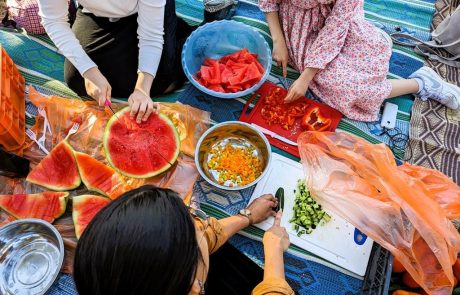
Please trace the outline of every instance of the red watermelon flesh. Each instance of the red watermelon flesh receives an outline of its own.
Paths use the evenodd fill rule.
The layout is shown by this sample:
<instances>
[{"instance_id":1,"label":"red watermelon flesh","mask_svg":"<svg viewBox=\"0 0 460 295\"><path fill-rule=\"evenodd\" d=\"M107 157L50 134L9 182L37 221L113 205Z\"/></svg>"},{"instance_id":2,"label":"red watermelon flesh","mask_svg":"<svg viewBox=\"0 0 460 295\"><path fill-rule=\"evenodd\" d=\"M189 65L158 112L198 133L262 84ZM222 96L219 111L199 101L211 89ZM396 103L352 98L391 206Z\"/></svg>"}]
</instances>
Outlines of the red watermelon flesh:
<instances>
[{"instance_id":1,"label":"red watermelon flesh","mask_svg":"<svg viewBox=\"0 0 460 295\"><path fill-rule=\"evenodd\" d=\"M201 68L197 73L195 77L196 81L208 89L218 92L229 93L241 91L249 88L258 83L264 74L265 71L262 65L257 60L257 54L252 54L246 49L241 50L225 56L218 60L212 59L205 59Z\"/></svg>"},{"instance_id":2,"label":"red watermelon flesh","mask_svg":"<svg viewBox=\"0 0 460 295\"><path fill-rule=\"evenodd\" d=\"M109 121L106 128L103 140L107 161L121 173L127 176L137 178L148 178L159 174L169 169L176 160L180 151L180 142L179 135L174 125L168 117L162 114L152 114L147 121L138 124L135 120L130 118L129 108L125 108L112 117Z\"/></svg>"},{"instance_id":3,"label":"red watermelon flesh","mask_svg":"<svg viewBox=\"0 0 460 295\"><path fill-rule=\"evenodd\" d=\"M86 154L78 152L75 152L75 156L82 181L89 190L98 192L113 199L117 197L128 190L128 186L121 177L115 170L101 162Z\"/></svg>"},{"instance_id":4,"label":"red watermelon flesh","mask_svg":"<svg viewBox=\"0 0 460 295\"><path fill-rule=\"evenodd\" d=\"M71 190L76 188L82 184L74 156L72 147L64 140L54 147L52 151L30 172L26 180L31 183L37 184L52 190L59 191Z\"/></svg>"},{"instance_id":5,"label":"red watermelon flesh","mask_svg":"<svg viewBox=\"0 0 460 295\"><path fill-rule=\"evenodd\" d=\"M67 200L69 193L65 192L42 192L44 193L29 194L0 195L0 208L1 208L18 219L29 218L38 218L47 221L51 223L65 212Z\"/></svg>"},{"instance_id":6,"label":"red watermelon flesh","mask_svg":"<svg viewBox=\"0 0 460 295\"><path fill-rule=\"evenodd\" d=\"M89 195L83 195L77 196L72 198L73 206L73 211L72 215L75 228L76 237L79 239L81 235L95 215L104 207L110 202L110 199L101 196Z\"/></svg>"}]
</instances>

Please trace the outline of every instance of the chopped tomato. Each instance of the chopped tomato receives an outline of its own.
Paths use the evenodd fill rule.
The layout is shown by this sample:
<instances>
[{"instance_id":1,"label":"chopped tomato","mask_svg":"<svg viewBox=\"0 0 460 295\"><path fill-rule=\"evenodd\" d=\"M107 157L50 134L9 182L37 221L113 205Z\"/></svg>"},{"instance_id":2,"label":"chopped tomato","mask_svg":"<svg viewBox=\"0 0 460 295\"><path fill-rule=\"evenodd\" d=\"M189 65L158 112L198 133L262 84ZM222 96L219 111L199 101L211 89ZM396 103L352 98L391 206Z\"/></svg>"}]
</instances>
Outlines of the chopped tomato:
<instances>
[{"instance_id":1,"label":"chopped tomato","mask_svg":"<svg viewBox=\"0 0 460 295\"><path fill-rule=\"evenodd\" d=\"M314 107L316 108L313 108L303 116L302 121L302 126L306 128L309 131L324 131L328 130L331 124L331 120L329 118L325 118L321 113L319 109L319 107Z\"/></svg>"}]
</instances>

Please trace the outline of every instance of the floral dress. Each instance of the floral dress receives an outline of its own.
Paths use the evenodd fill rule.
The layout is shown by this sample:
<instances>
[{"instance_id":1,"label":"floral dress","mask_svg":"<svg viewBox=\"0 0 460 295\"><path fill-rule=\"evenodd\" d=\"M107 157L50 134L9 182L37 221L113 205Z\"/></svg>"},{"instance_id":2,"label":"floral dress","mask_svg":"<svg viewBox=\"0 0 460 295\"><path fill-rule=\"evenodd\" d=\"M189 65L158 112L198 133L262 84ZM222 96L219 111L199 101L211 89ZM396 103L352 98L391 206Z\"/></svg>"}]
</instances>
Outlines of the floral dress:
<instances>
[{"instance_id":1,"label":"floral dress","mask_svg":"<svg viewBox=\"0 0 460 295\"><path fill-rule=\"evenodd\" d=\"M316 68L320 70L308 87L327 104L337 109L349 118L362 121L372 121L377 120L381 104L388 96L391 91L391 85L386 78L389 68L389 60L391 56L391 49L389 44L377 29L365 20L364 15L363 0L259 0L260 9L265 12L278 12L281 25L284 35L289 54L289 64L301 72L308 68Z\"/></svg>"}]
</instances>

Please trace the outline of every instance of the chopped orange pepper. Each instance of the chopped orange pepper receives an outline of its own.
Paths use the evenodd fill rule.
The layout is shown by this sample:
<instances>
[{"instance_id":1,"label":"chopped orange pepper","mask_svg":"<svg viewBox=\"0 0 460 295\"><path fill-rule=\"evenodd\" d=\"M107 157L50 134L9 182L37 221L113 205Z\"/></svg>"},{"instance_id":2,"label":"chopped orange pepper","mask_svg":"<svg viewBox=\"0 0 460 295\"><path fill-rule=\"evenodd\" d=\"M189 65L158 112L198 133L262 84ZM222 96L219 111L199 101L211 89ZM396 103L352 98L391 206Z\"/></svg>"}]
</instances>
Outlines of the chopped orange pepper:
<instances>
[{"instance_id":1,"label":"chopped orange pepper","mask_svg":"<svg viewBox=\"0 0 460 295\"><path fill-rule=\"evenodd\" d=\"M212 149L211 154L212 156L208 163L209 168L218 172L219 173L218 180L219 184L223 185L228 181L230 181L229 187L235 185L243 186L252 182L259 177L262 171L262 164L259 158L254 153L254 149L249 147L234 147L228 144L223 147L222 146Z\"/></svg>"}]
</instances>

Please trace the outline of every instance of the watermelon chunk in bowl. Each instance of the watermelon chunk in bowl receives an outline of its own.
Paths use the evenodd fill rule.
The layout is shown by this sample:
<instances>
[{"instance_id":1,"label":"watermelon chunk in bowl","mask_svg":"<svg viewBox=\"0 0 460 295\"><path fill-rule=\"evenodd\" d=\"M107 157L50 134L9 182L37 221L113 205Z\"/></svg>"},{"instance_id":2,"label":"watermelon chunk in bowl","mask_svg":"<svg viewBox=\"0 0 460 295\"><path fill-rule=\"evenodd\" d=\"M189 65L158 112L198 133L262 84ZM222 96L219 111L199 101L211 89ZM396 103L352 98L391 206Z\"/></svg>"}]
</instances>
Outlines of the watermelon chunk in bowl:
<instances>
[{"instance_id":1,"label":"watermelon chunk in bowl","mask_svg":"<svg viewBox=\"0 0 460 295\"><path fill-rule=\"evenodd\" d=\"M215 21L201 26L190 35L183 46L182 57L182 66L187 77L193 85L203 92L215 97L226 99L232 99L244 96L250 94L258 89L266 80L270 73L272 60L270 47L262 35L253 28L240 22L224 20L222 21ZM221 89L216 87L212 89L202 85L194 76L201 68L207 59L212 59L216 60L229 55L228 60L236 57L231 55L246 48L250 53L255 54L263 69L263 74L259 81L254 85L244 90L242 86L231 87L235 93L228 93L220 92ZM258 73L262 70L259 66Z\"/></svg>"},{"instance_id":2,"label":"watermelon chunk in bowl","mask_svg":"<svg viewBox=\"0 0 460 295\"><path fill-rule=\"evenodd\" d=\"M257 59L257 54L251 54L245 47L244 49L223 57L218 60L210 59L206 59L194 78L203 86L214 91L226 93L233 93L245 90L258 83L264 74L264 69Z\"/></svg>"}]
</instances>

